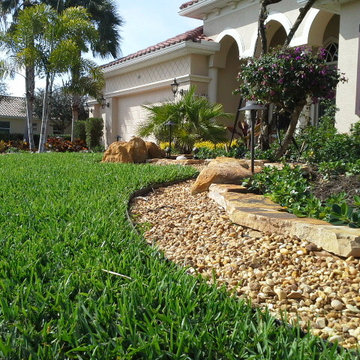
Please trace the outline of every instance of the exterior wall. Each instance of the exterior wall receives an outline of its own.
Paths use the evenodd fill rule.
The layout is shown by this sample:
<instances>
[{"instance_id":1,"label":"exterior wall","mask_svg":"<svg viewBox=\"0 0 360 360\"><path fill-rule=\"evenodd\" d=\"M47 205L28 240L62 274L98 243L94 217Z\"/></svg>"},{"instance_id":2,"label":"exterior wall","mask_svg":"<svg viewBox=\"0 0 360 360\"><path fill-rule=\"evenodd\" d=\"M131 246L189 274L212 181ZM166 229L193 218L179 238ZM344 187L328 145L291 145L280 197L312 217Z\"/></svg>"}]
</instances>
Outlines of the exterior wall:
<instances>
[{"instance_id":1,"label":"exterior wall","mask_svg":"<svg viewBox=\"0 0 360 360\"><path fill-rule=\"evenodd\" d=\"M188 56L184 56L171 61L158 63L158 64L150 66L144 66L143 68L106 79L106 87L105 91L108 95L115 93L127 92L131 89L135 89L140 86L158 82L162 80L171 79L190 73L191 69L191 58Z\"/></svg>"},{"instance_id":2,"label":"exterior wall","mask_svg":"<svg viewBox=\"0 0 360 360\"><path fill-rule=\"evenodd\" d=\"M237 5L236 9L231 8L223 9L218 13L210 15L204 22L204 33L209 37L216 41L220 40L223 33L233 31L236 35L239 47L240 57L248 57L253 55L255 49L257 37L257 27L259 7L258 2L242 2ZM297 18L299 5L296 0L290 0L269 6L269 16L267 22L276 21L281 24L287 33ZM306 44L307 40L307 36L305 36L309 22L311 23L311 19L319 10L312 9L301 24L293 41L294 45Z\"/></svg>"},{"instance_id":3,"label":"exterior wall","mask_svg":"<svg viewBox=\"0 0 360 360\"><path fill-rule=\"evenodd\" d=\"M359 116L357 116L355 112L356 104L356 93L358 97L360 95L357 92L358 63L359 45L359 26L360 22L359 18L360 10L360 4L357 0L351 3L341 5L340 22L339 53L339 60L338 65L340 70L345 73L348 80L348 83L338 85L336 104L339 110L336 117L337 127L341 132L348 132L352 123L359 121Z\"/></svg>"},{"instance_id":4,"label":"exterior wall","mask_svg":"<svg viewBox=\"0 0 360 360\"><path fill-rule=\"evenodd\" d=\"M6 118L0 118L0 121L6 121L10 122L10 134L23 134L25 130L26 126L26 120L17 118L18 119L10 118L12 119ZM37 124L36 131L34 131L34 134L38 134L40 133L41 121L36 120L32 123ZM52 130L51 127L50 130Z\"/></svg>"},{"instance_id":5,"label":"exterior wall","mask_svg":"<svg viewBox=\"0 0 360 360\"><path fill-rule=\"evenodd\" d=\"M169 84L176 78L179 84L179 90L186 90L192 85L196 85L198 94L204 95L208 95L208 57L204 55L192 54L149 66L145 62L143 67L137 70L117 75L105 74L106 78L106 83L105 96L110 103L109 108L96 107L93 116L99 115L103 117L105 129L104 128L105 138L104 143L106 147L116 140L128 141L133 136L137 135L137 129L139 125L147 119L148 113L141 105L148 105L159 104L164 102L173 100L173 95Z\"/></svg>"},{"instance_id":6,"label":"exterior wall","mask_svg":"<svg viewBox=\"0 0 360 360\"><path fill-rule=\"evenodd\" d=\"M147 119L148 114L147 110L142 107L142 105L154 105L172 99L171 88L156 91L127 96L117 99L117 104L118 118L113 122L116 123L114 128L113 139L111 140L115 141L117 136L120 136L122 141L128 141L132 136L137 135L138 126Z\"/></svg>"}]
</instances>

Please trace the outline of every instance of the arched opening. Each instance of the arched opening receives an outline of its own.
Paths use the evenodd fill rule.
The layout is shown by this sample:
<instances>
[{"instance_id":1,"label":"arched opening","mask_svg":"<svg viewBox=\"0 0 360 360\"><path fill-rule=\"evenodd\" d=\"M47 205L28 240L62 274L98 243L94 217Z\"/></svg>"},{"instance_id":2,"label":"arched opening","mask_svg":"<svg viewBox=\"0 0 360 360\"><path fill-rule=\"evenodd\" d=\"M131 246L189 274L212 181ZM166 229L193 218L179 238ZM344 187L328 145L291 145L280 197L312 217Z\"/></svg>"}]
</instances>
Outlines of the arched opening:
<instances>
[{"instance_id":1,"label":"arched opening","mask_svg":"<svg viewBox=\"0 0 360 360\"><path fill-rule=\"evenodd\" d=\"M221 49L216 59L218 70L217 99L218 102L224 105L224 111L235 114L238 107L239 95L233 95L233 91L238 87L237 77L239 70L240 63L238 46L235 40L230 36L226 36L220 41ZM224 120L225 125L231 126L233 121L231 118Z\"/></svg>"},{"instance_id":2,"label":"arched opening","mask_svg":"<svg viewBox=\"0 0 360 360\"><path fill-rule=\"evenodd\" d=\"M309 40L313 41L311 45L318 47L321 47L325 49L326 59L327 64L331 66L337 67L338 63L338 45L339 41L340 19L339 15L323 12L319 12L312 25L309 34ZM312 122L314 125L318 124L320 118L325 114L326 110L326 106L321 103L313 105L313 111ZM332 102L335 103L335 98Z\"/></svg>"},{"instance_id":3,"label":"arched opening","mask_svg":"<svg viewBox=\"0 0 360 360\"><path fill-rule=\"evenodd\" d=\"M285 29L281 23L275 20L272 20L268 22L267 21L266 25L267 49L267 51L269 51L274 48L278 47L284 44L285 40L286 40L287 34ZM257 40L256 46L255 57L256 57L260 56L261 52L261 42L259 37Z\"/></svg>"}]
</instances>

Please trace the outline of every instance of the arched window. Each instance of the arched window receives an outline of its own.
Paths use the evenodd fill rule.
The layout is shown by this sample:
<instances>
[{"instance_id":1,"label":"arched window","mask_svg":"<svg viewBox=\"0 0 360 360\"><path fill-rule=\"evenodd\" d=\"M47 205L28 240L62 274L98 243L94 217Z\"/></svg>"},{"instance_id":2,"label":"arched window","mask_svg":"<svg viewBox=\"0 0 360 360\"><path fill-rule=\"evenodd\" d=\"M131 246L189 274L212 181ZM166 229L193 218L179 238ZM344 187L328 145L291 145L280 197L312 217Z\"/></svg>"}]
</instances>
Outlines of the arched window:
<instances>
[{"instance_id":1,"label":"arched window","mask_svg":"<svg viewBox=\"0 0 360 360\"><path fill-rule=\"evenodd\" d=\"M338 44L334 42L332 42L325 48L326 54L326 62L329 64L337 64L338 60Z\"/></svg>"}]
</instances>

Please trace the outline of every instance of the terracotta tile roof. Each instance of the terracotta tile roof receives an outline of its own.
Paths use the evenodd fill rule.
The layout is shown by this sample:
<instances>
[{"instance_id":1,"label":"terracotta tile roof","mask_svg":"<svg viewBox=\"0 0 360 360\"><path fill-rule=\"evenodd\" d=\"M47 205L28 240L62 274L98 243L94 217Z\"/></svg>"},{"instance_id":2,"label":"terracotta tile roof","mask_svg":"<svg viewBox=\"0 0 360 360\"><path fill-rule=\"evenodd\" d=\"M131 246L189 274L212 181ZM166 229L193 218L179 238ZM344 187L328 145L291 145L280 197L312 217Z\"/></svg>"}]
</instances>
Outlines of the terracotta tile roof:
<instances>
[{"instance_id":1,"label":"terracotta tile roof","mask_svg":"<svg viewBox=\"0 0 360 360\"><path fill-rule=\"evenodd\" d=\"M26 98L20 97L7 96L5 97L0 99L0 118L23 118L26 116L25 99Z\"/></svg>"},{"instance_id":2,"label":"terracotta tile roof","mask_svg":"<svg viewBox=\"0 0 360 360\"><path fill-rule=\"evenodd\" d=\"M199 2L199 0L191 0L193 1L189 1L185 3L180 6L180 10L184 9L190 6Z\"/></svg>"},{"instance_id":3,"label":"terracotta tile roof","mask_svg":"<svg viewBox=\"0 0 360 360\"><path fill-rule=\"evenodd\" d=\"M205 40L212 41L206 37L203 33L203 26L194 29L166 40L157 44L144 49L106 64L102 65L101 68L105 68L110 67L117 64L123 63L129 60L140 57L145 55L181 42L190 41L197 42L201 42L201 40Z\"/></svg>"}]
</instances>

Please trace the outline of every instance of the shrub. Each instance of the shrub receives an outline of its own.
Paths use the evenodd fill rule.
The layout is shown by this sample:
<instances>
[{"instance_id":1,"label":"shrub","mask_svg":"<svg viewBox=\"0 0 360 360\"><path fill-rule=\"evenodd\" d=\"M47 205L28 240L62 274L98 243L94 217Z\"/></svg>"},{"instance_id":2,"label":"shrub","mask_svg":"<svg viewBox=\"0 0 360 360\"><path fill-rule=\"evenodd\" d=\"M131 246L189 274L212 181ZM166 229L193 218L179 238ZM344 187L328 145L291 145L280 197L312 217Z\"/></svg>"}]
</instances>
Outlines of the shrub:
<instances>
[{"instance_id":1,"label":"shrub","mask_svg":"<svg viewBox=\"0 0 360 360\"><path fill-rule=\"evenodd\" d=\"M26 142L22 140L12 140L8 141L0 140L0 153L13 152L21 151L25 151L29 150L29 144Z\"/></svg>"},{"instance_id":2,"label":"shrub","mask_svg":"<svg viewBox=\"0 0 360 360\"><path fill-rule=\"evenodd\" d=\"M138 127L138 134L143 137L153 135L159 141L167 141L170 135L170 131L168 123L171 121L172 140L175 148L182 153L191 153L196 141L210 141L218 143L226 140L226 128L216 123L215 119L222 117L228 117L231 115L223 112L223 105L210 103L206 97L195 95L196 88L192 86L179 101L166 103L159 105L143 106L149 113L148 119Z\"/></svg>"},{"instance_id":3,"label":"shrub","mask_svg":"<svg viewBox=\"0 0 360 360\"><path fill-rule=\"evenodd\" d=\"M334 126L333 119L324 117L318 126L310 126L306 128L297 136L296 141L303 149L300 159L304 160L309 163L316 164L323 162L331 162L344 161L344 159L351 159L351 161L355 161L360 158L360 137L357 132L357 128L349 134L339 134ZM293 147L292 150L293 155L298 152Z\"/></svg>"},{"instance_id":4,"label":"shrub","mask_svg":"<svg viewBox=\"0 0 360 360\"><path fill-rule=\"evenodd\" d=\"M75 139L79 139L85 142L86 142L86 134L85 121L84 121L79 120L74 123L74 137Z\"/></svg>"},{"instance_id":5,"label":"shrub","mask_svg":"<svg viewBox=\"0 0 360 360\"><path fill-rule=\"evenodd\" d=\"M268 196L272 200L282 206L286 207L289 212L301 217L308 217L322 219L336 225L348 225L351 227L360 227L360 197L354 196L354 207L346 203L345 194L337 194L330 197L323 202L311 193L311 187L308 181L304 176L300 167L291 168L286 164L283 169L265 167L261 173L255 174L253 178L246 179L244 183L250 190L258 192Z\"/></svg>"},{"instance_id":6,"label":"shrub","mask_svg":"<svg viewBox=\"0 0 360 360\"><path fill-rule=\"evenodd\" d=\"M49 150L57 152L77 152L87 150L86 144L83 140L77 139L73 142L69 141L71 140L66 140L60 137L49 137L45 145L46 149Z\"/></svg>"},{"instance_id":7,"label":"shrub","mask_svg":"<svg viewBox=\"0 0 360 360\"><path fill-rule=\"evenodd\" d=\"M86 136L86 143L89 148L92 149L101 145L101 139L103 135L103 120L100 118L90 118L85 122Z\"/></svg>"}]
</instances>

